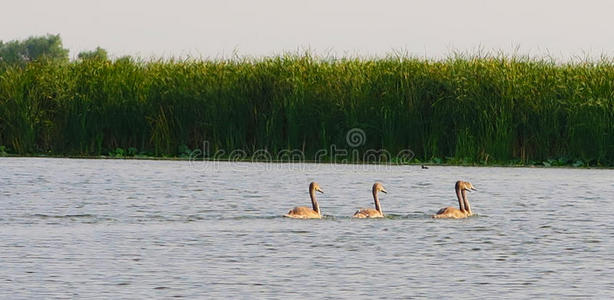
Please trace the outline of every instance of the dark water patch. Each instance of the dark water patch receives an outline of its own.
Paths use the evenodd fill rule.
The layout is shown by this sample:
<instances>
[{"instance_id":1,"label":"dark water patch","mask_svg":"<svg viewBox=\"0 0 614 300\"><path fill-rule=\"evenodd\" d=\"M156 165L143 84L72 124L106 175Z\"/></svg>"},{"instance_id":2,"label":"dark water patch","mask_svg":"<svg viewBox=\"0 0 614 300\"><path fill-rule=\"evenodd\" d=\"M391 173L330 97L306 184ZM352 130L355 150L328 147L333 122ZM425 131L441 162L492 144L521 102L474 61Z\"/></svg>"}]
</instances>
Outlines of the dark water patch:
<instances>
[{"instance_id":1,"label":"dark water patch","mask_svg":"<svg viewBox=\"0 0 614 300\"><path fill-rule=\"evenodd\" d=\"M412 212L414 213L406 214L389 214L385 215L386 219L395 220L415 220L428 219L432 219L432 215L421 212Z\"/></svg>"},{"instance_id":2,"label":"dark water patch","mask_svg":"<svg viewBox=\"0 0 614 300\"><path fill-rule=\"evenodd\" d=\"M37 213L37 214L30 215L33 217L46 219L47 218L53 218L62 219L69 218L67 219L87 218L94 218L97 216L90 214L73 214L59 215L55 215L41 214Z\"/></svg>"},{"instance_id":3,"label":"dark water patch","mask_svg":"<svg viewBox=\"0 0 614 300\"><path fill-rule=\"evenodd\" d=\"M588 240L584 240L585 243L594 244L602 243L602 241L600 240L594 239L590 239Z\"/></svg>"},{"instance_id":4,"label":"dark water patch","mask_svg":"<svg viewBox=\"0 0 614 300\"><path fill-rule=\"evenodd\" d=\"M312 232L313 231L301 230L288 230L286 231L279 231L279 233L283 233L298 234L311 234Z\"/></svg>"},{"instance_id":5,"label":"dark water patch","mask_svg":"<svg viewBox=\"0 0 614 300\"><path fill-rule=\"evenodd\" d=\"M469 231L474 232L487 232L492 231L492 228L484 226L476 226L472 227L466 229Z\"/></svg>"},{"instance_id":6,"label":"dark water patch","mask_svg":"<svg viewBox=\"0 0 614 300\"><path fill-rule=\"evenodd\" d=\"M189 222L194 221L198 221L206 219L204 215L190 215L186 217L186 221Z\"/></svg>"},{"instance_id":7,"label":"dark water patch","mask_svg":"<svg viewBox=\"0 0 614 300\"><path fill-rule=\"evenodd\" d=\"M221 216L215 219L220 220L270 220L279 219L298 220L310 220L308 219L296 219L284 217L283 215L275 216L260 216L249 215L245 216L241 216L225 217ZM313 220L315 219L310 219Z\"/></svg>"}]
</instances>

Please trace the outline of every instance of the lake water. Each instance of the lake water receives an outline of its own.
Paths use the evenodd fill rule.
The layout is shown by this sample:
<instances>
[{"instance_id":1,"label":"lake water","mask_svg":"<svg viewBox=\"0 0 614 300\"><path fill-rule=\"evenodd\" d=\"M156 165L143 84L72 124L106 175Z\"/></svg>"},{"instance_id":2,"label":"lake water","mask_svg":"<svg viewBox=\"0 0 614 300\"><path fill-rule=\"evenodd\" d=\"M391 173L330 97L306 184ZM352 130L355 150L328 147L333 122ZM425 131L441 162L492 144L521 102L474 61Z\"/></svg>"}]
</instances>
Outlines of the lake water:
<instances>
[{"instance_id":1,"label":"lake water","mask_svg":"<svg viewBox=\"0 0 614 300\"><path fill-rule=\"evenodd\" d=\"M519 298L614 297L614 170L582 169L454 167L384 166L309 164L218 163L207 162L18 158L0 158L0 299L99 298L103 299L192 298L367 298L451 297L456 298ZM467 194L477 216L462 220L435 220L429 217L441 207L457 205L453 184L460 179L472 182L478 191ZM308 183L315 179L326 193L317 194L324 220L295 220L280 217L295 205L309 206ZM380 196L386 219L349 219L359 207L373 207L370 189L374 181L381 181L389 193Z\"/></svg>"}]
</instances>

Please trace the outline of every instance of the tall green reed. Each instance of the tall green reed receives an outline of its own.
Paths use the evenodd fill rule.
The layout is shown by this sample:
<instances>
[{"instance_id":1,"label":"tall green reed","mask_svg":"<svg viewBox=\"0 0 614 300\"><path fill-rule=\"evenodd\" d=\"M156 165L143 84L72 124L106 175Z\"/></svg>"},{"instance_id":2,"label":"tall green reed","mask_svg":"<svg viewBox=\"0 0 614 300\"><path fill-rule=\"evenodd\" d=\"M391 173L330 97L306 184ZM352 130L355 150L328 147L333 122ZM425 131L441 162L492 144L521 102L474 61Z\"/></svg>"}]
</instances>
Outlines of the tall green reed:
<instances>
[{"instance_id":1,"label":"tall green reed","mask_svg":"<svg viewBox=\"0 0 614 300\"><path fill-rule=\"evenodd\" d=\"M614 165L614 65L611 60L562 64L522 57L456 55L444 60L426 60L397 55L379 59L325 58L304 54L251 59L209 60L83 60L67 63L40 61L29 64L24 68L7 68L0 73L0 144L19 154L37 153L93 155L107 154L117 148L136 148L141 152L156 155L176 155L186 149L203 148L203 141L208 141L212 151L241 149L248 154L262 148L274 153L283 150L300 149L310 158L320 149L330 149L331 145L352 150L346 143L346 133L353 128L361 128L366 134L366 142L355 150L384 149L394 154L404 149L411 149L419 160L441 159L473 163L538 162L553 158L602 165Z\"/></svg>"}]
</instances>

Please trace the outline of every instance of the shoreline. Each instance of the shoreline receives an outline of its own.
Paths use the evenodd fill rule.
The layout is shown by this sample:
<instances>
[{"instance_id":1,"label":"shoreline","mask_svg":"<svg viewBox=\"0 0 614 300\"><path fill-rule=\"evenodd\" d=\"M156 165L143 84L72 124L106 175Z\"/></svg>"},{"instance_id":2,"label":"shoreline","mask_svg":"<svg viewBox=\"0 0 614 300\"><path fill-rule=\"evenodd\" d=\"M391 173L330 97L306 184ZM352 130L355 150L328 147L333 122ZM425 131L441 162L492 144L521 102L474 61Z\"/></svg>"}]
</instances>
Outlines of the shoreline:
<instances>
[{"instance_id":1,"label":"shoreline","mask_svg":"<svg viewBox=\"0 0 614 300\"><path fill-rule=\"evenodd\" d=\"M2 154L0 160L4 158L41 158L64 159L104 160L132 160L155 161L175 161L198 162L246 163L292 164L328 164L351 165L397 166L415 166L436 167L472 167L515 168L537 168L548 169L552 168L563 169L589 169L614 170L614 166L574 166L573 164L553 165L536 164L515 164L511 163L505 164L490 164L468 163L464 164L452 163L418 162L398 163L394 162L386 163L374 163L338 161L336 162L324 160L320 161L311 160L297 161L273 160L257 160L241 159L237 160L223 159L202 159L204 158L193 159L190 157L167 157L145 156L112 156L108 155L92 156L70 155L24 155Z\"/></svg>"}]
</instances>

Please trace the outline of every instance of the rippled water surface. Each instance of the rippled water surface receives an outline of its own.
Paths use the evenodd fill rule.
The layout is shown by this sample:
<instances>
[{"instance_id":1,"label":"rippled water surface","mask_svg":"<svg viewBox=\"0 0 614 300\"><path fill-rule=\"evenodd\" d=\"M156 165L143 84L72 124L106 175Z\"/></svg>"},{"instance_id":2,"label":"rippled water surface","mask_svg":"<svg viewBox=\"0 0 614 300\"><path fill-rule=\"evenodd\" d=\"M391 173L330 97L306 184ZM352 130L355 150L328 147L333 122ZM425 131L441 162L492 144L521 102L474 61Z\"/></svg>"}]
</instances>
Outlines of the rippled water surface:
<instances>
[{"instance_id":1,"label":"rippled water surface","mask_svg":"<svg viewBox=\"0 0 614 300\"><path fill-rule=\"evenodd\" d=\"M614 297L614 170L577 169L433 167L425 171L415 166L370 166L314 164L200 163L172 161L93 160L20 158L0 158L0 299L40 298L224 298L367 298L453 297L458 298L513 298ZM479 191L468 194L476 216L463 220L433 220L430 216L443 206L455 206L454 183L458 178L472 182ZM324 220L295 220L280 217L295 205L309 205L308 183L317 180L325 193L318 196ZM389 192L381 200L387 218L378 220L356 220L349 218L359 207L373 207L370 188L374 181L381 181Z\"/></svg>"}]
</instances>

